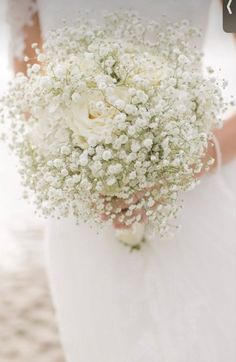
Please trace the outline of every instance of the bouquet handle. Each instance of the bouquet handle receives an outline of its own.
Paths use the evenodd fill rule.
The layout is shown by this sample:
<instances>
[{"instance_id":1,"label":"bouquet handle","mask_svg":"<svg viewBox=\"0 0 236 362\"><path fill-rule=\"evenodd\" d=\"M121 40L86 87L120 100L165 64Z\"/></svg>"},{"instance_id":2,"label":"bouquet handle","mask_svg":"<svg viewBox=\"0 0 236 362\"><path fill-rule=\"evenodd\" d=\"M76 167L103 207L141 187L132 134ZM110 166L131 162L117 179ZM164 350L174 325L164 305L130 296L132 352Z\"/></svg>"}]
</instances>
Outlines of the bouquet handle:
<instances>
[{"instance_id":1,"label":"bouquet handle","mask_svg":"<svg viewBox=\"0 0 236 362\"><path fill-rule=\"evenodd\" d=\"M131 248L131 250L135 249L139 250L141 246L141 245L145 240L145 235L146 225L143 223L135 223L128 229L116 229L115 232L116 237L118 241Z\"/></svg>"}]
</instances>

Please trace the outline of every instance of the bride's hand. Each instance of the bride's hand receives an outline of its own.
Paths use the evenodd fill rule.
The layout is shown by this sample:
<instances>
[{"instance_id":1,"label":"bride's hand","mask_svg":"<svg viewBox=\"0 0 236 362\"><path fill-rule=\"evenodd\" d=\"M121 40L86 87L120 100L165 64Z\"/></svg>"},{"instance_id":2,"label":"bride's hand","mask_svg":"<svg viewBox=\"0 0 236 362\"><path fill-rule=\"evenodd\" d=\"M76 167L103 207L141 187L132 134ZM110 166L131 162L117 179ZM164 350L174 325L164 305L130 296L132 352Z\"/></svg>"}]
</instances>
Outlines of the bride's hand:
<instances>
[{"instance_id":1,"label":"bride's hand","mask_svg":"<svg viewBox=\"0 0 236 362\"><path fill-rule=\"evenodd\" d=\"M213 159L214 161L214 163L210 165L209 165L207 169L203 167L203 168L200 172L195 174L196 179L197 178L200 178L205 175L205 174L210 172L214 172L217 166L217 157L216 146L214 142L213 141L209 141L205 156L204 157L202 160L203 164L206 165L209 160Z\"/></svg>"},{"instance_id":2,"label":"bride's hand","mask_svg":"<svg viewBox=\"0 0 236 362\"><path fill-rule=\"evenodd\" d=\"M127 221L131 221L138 217L140 218L140 223L147 223L148 217L144 208L134 209L132 213L127 213L129 206L136 204L144 198L146 197L146 193L152 189L146 189L136 193L129 201L129 202L123 199L115 198L111 201L113 211L118 211L114 220L113 219L113 224L116 229L126 229L130 228L135 221L131 222L129 226L126 225ZM209 141L207 151L205 157L204 155L203 164L206 164L212 157L215 161L213 165L209 166L209 171L203 170L199 173L195 175L197 179L203 176L208 172L215 171L217 159L215 145L212 141ZM103 213L101 216L102 220L106 221L110 219L110 215ZM160 204L161 200L160 200L153 205L152 209L154 209Z\"/></svg>"},{"instance_id":3,"label":"bride's hand","mask_svg":"<svg viewBox=\"0 0 236 362\"><path fill-rule=\"evenodd\" d=\"M127 229L131 228L136 221L137 216L139 219L139 223L143 223L146 224L148 220L148 217L144 208L137 208L130 212L128 207L131 205L135 205L143 199L146 199L149 195L147 193L158 187L154 187L147 189L145 189L134 194L128 201L123 199L114 198L111 203L113 211L116 211L116 216L113 222L113 226L117 229ZM101 217L104 222L110 219L110 215L103 213ZM154 210L162 200L158 200L154 204L150 209ZM131 223L127 226L127 221Z\"/></svg>"}]
</instances>

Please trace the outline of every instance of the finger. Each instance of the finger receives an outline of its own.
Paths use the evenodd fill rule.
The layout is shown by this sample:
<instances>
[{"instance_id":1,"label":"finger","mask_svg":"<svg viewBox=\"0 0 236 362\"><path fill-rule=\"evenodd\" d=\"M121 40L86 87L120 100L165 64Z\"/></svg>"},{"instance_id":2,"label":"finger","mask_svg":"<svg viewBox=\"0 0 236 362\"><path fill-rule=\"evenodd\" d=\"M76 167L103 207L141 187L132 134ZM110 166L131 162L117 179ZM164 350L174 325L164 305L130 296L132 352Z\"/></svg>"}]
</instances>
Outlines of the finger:
<instances>
[{"instance_id":1,"label":"finger","mask_svg":"<svg viewBox=\"0 0 236 362\"><path fill-rule=\"evenodd\" d=\"M114 197L110 200L105 200L105 196L101 195L104 199L104 208L107 212L102 213L101 216L101 220L106 221L110 219L112 215L117 214L116 220L117 219L121 217L122 213L123 215L129 210L129 206L132 205L139 203L142 199L145 200L150 196L150 194L153 190L157 190L159 189L158 185L156 185L142 190L134 194L130 199L126 200ZM150 209L155 209L159 202L158 200Z\"/></svg>"},{"instance_id":2,"label":"finger","mask_svg":"<svg viewBox=\"0 0 236 362\"><path fill-rule=\"evenodd\" d=\"M122 199L114 197L110 200L104 200L104 207L105 209L109 209L110 212L116 211L118 209L123 210L128 208L129 204L127 200Z\"/></svg>"},{"instance_id":3,"label":"finger","mask_svg":"<svg viewBox=\"0 0 236 362\"><path fill-rule=\"evenodd\" d=\"M124 217L125 216L124 214L120 214L113 222L113 226L117 229L127 229L131 228L133 224L137 222L142 223L147 223L148 218L144 209L140 209L138 210L134 210L132 214L132 215ZM123 215L123 219L122 217ZM138 221L137 219L138 217Z\"/></svg>"},{"instance_id":4,"label":"finger","mask_svg":"<svg viewBox=\"0 0 236 362\"><path fill-rule=\"evenodd\" d=\"M127 200L119 198L114 198L109 202L105 201L105 205L111 205L112 207L111 211L116 211L118 210L123 211L129 208L130 205L138 203L145 195L147 191L148 190L141 190L133 195L128 199Z\"/></svg>"},{"instance_id":5,"label":"finger","mask_svg":"<svg viewBox=\"0 0 236 362\"><path fill-rule=\"evenodd\" d=\"M126 216L127 210L125 213L124 211L117 215L117 216L113 222L114 227L118 229L127 229L131 228L133 224L137 222L144 223L148 223L148 217L145 209L141 208L142 209L137 209L133 210L132 214L128 216L127 214ZM154 205L148 209L154 211L157 207L159 205L164 203L162 199L160 199L155 201ZM127 226L127 221L131 221L132 220L131 224ZM138 221L137 219L138 216Z\"/></svg>"},{"instance_id":6,"label":"finger","mask_svg":"<svg viewBox=\"0 0 236 362\"><path fill-rule=\"evenodd\" d=\"M110 219L110 215L106 214L107 213L103 213L99 215L101 216L100 217L102 221L108 221Z\"/></svg>"}]
</instances>

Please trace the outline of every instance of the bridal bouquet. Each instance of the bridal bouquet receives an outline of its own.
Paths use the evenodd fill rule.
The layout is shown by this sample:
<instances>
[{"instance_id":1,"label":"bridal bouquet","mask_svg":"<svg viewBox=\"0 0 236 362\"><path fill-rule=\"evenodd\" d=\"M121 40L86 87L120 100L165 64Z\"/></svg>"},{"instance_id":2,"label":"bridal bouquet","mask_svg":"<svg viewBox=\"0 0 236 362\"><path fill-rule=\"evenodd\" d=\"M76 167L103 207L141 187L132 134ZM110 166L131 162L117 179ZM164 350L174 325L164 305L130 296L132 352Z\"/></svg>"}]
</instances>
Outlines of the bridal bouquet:
<instances>
[{"instance_id":1,"label":"bridal bouquet","mask_svg":"<svg viewBox=\"0 0 236 362\"><path fill-rule=\"evenodd\" d=\"M42 52L33 44L38 62L28 66L27 76L19 73L11 85L8 92L1 101L2 119L11 121L10 144L20 160L20 171L25 189L24 195L32 200L43 215L62 217L73 215L77 221L96 221L102 224L101 213L110 222L117 220L127 226L140 226L144 216L162 236L170 231L170 222L182 206L181 201L182 192L191 189L196 183L196 174L209 165L202 162L211 134L211 129L220 125L221 121L219 117L224 107L220 86L210 70L208 77L203 77L201 67L202 56L194 46L193 38L199 37L199 31L191 27L187 21L171 24L165 22L159 23L143 19L133 12L118 12L105 15L101 24L82 18L73 26L64 25L48 34ZM137 246L137 240L132 239L130 229L121 240L126 244ZM117 199L123 199L126 205L125 210L114 206Z\"/></svg>"}]
</instances>

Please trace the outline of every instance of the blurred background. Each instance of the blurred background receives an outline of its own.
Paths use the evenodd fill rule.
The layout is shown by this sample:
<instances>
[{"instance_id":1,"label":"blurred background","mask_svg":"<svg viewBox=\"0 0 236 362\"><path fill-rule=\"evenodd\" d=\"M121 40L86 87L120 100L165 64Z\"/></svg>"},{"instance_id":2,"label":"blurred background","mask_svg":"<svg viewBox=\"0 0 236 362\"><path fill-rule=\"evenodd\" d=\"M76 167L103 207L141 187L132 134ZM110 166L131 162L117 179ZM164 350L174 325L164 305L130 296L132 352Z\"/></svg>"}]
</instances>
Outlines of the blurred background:
<instances>
[{"instance_id":1,"label":"blurred background","mask_svg":"<svg viewBox=\"0 0 236 362\"><path fill-rule=\"evenodd\" d=\"M44 249L43 239L44 235L44 222L35 216L33 208L21 199L21 189L19 177L16 170L16 163L5 145L0 142L0 362L64 362L63 352L60 345L55 317L50 296L45 268ZM9 48L10 34L6 18L6 0L0 0L0 95L2 94L9 80L13 75L11 68L11 60L9 56Z\"/></svg>"},{"instance_id":2,"label":"blurred background","mask_svg":"<svg viewBox=\"0 0 236 362\"><path fill-rule=\"evenodd\" d=\"M21 199L21 190L19 177L16 170L16 163L4 144L0 144L0 362L64 362L63 353L60 345L56 323L48 286L46 271L46 259L44 255L44 222L36 217L32 207ZM213 0L210 15L208 32L206 37L205 52L205 63L210 65L217 69L221 69L221 73L229 82L229 86L226 92L226 98L236 95L236 47L231 36L222 31L222 10L218 0ZM4 91L10 78L12 77L11 64L8 53L9 37L9 31L6 19L6 0L0 0L0 95ZM235 171L233 174L231 168L225 167L223 171L231 187L236 187Z\"/></svg>"}]
</instances>

